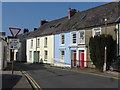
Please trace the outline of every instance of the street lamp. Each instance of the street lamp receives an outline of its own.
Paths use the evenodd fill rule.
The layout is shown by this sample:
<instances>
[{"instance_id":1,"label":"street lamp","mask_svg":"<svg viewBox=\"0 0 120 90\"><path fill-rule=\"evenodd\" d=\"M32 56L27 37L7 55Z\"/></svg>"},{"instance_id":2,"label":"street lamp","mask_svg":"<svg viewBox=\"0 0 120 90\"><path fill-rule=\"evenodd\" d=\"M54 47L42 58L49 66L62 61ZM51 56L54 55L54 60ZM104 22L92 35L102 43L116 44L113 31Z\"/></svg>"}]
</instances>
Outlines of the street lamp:
<instances>
[{"instance_id":1,"label":"street lamp","mask_svg":"<svg viewBox=\"0 0 120 90\"><path fill-rule=\"evenodd\" d=\"M107 63L106 65L107 61L107 45L105 43L105 47L104 58L104 62L103 71L106 71ZM104 19L105 23L105 34L107 34L107 18Z\"/></svg>"}]
</instances>

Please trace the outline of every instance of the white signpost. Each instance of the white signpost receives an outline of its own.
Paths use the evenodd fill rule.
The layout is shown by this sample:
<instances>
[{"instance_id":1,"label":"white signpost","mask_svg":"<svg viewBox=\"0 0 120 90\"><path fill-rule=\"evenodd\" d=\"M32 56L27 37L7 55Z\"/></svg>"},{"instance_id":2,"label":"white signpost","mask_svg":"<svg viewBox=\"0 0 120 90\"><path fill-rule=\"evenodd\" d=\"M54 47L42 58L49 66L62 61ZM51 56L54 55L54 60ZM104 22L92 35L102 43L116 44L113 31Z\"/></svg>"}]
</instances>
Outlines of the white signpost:
<instances>
[{"instance_id":1,"label":"white signpost","mask_svg":"<svg viewBox=\"0 0 120 90\"><path fill-rule=\"evenodd\" d=\"M19 39L9 39L9 49L13 49L16 50L14 49L19 49L20 45L19 43Z\"/></svg>"}]
</instances>

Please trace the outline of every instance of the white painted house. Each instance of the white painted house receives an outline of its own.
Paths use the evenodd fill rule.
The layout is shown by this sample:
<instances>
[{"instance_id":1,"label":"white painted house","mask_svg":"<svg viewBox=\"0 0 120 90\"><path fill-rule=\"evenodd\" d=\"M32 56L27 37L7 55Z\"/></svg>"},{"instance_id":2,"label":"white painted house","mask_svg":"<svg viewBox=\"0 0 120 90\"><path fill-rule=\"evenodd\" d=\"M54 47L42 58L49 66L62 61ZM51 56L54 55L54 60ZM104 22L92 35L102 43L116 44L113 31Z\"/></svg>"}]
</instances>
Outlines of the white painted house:
<instances>
[{"instance_id":1,"label":"white painted house","mask_svg":"<svg viewBox=\"0 0 120 90\"><path fill-rule=\"evenodd\" d=\"M0 37L0 70L2 70L6 68L7 66L7 60L9 59L9 55L8 50L7 43L4 39Z\"/></svg>"}]
</instances>

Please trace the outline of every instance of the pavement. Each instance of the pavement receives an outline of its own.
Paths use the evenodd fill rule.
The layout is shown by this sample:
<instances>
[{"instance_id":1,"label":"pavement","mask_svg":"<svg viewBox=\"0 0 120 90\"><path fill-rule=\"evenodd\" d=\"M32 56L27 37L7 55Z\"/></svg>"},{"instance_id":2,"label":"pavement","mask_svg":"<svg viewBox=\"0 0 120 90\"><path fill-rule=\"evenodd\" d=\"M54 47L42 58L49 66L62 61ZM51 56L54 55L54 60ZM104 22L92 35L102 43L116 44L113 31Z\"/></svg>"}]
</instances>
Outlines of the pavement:
<instances>
[{"instance_id":1,"label":"pavement","mask_svg":"<svg viewBox=\"0 0 120 90\"><path fill-rule=\"evenodd\" d=\"M21 72L22 71L16 70L14 72L12 76L12 74L10 65L9 64L6 70L0 72L0 75L2 75L2 88L3 90L6 89L31 89L32 90L31 86L27 79L26 78Z\"/></svg>"}]
</instances>

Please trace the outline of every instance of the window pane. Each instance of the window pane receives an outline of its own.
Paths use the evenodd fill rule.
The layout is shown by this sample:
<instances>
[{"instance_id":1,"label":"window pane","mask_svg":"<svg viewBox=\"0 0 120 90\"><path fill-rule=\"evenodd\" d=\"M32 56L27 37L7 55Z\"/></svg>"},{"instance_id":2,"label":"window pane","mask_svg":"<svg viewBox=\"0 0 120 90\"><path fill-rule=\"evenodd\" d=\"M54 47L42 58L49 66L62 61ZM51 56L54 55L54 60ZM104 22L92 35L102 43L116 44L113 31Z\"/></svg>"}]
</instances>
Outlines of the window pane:
<instances>
[{"instance_id":1,"label":"window pane","mask_svg":"<svg viewBox=\"0 0 120 90\"><path fill-rule=\"evenodd\" d=\"M76 43L76 34L77 33L73 34L73 43Z\"/></svg>"},{"instance_id":2,"label":"window pane","mask_svg":"<svg viewBox=\"0 0 120 90\"><path fill-rule=\"evenodd\" d=\"M61 59L64 59L64 51L61 51Z\"/></svg>"},{"instance_id":3,"label":"window pane","mask_svg":"<svg viewBox=\"0 0 120 90\"><path fill-rule=\"evenodd\" d=\"M47 38L45 38L45 46L47 46Z\"/></svg>"},{"instance_id":4,"label":"window pane","mask_svg":"<svg viewBox=\"0 0 120 90\"><path fill-rule=\"evenodd\" d=\"M64 41L65 37L62 33L61 38L61 44L64 44Z\"/></svg>"},{"instance_id":5,"label":"window pane","mask_svg":"<svg viewBox=\"0 0 120 90\"><path fill-rule=\"evenodd\" d=\"M47 55L48 55L47 51L45 51L45 59L47 59Z\"/></svg>"},{"instance_id":6,"label":"window pane","mask_svg":"<svg viewBox=\"0 0 120 90\"><path fill-rule=\"evenodd\" d=\"M96 36L101 34L101 28L94 28L93 36Z\"/></svg>"},{"instance_id":7,"label":"window pane","mask_svg":"<svg viewBox=\"0 0 120 90\"><path fill-rule=\"evenodd\" d=\"M84 31L80 31L79 37L80 43L84 44L85 42L85 35Z\"/></svg>"}]
</instances>

